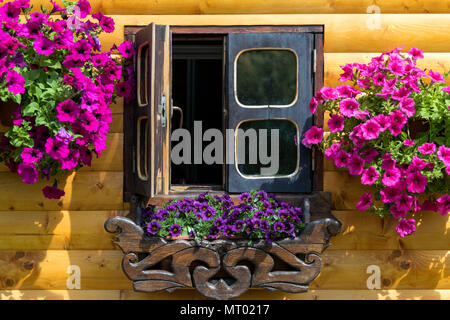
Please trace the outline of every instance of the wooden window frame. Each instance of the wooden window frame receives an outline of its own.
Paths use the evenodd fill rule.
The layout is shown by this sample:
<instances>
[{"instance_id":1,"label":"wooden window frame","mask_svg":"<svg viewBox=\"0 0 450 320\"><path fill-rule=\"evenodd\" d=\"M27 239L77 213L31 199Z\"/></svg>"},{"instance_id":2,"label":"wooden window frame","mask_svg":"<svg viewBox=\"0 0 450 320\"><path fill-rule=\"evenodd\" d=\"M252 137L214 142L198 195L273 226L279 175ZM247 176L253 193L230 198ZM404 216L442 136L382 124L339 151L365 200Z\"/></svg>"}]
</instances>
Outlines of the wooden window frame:
<instances>
[{"instance_id":1,"label":"wooden window frame","mask_svg":"<svg viewBox=\"0 0 450 320\"><path fill-rule=\"evenodd\" d=\"M204 34L209 37L216 35L225 36L230 33L266 33L283 32L312 33L314 36L314 44L315 54L313 58L312 64L314 68L313 77L313 96L324 85L324 25L266 25L216 26L212 25L204 26L184 26L170 25L170 32L179 36L200 35ZM123 197L125 202L132 202L133 178L133 168L134 164L132 148L133 142L133 135L124 130L124 188ZM312 192L316 192L323 191L323 155L317 147L313 147L311 154L312 158ZM154 200L159 201L159 199L189 196L205 191L205 188L196 188L192 186L182 190L174 190L170 189L169 194L156 197ZM141 25L137 26L124 26L124 39L133 42L137 32L147 25ZM133 108L124 102L124 128L128 128L133 120ZM323 112L317 112L313 119L313 124L319 127L323 127L324 116ZM137 61L133 61L134 65Z\"/></svg>"}]
</instances>

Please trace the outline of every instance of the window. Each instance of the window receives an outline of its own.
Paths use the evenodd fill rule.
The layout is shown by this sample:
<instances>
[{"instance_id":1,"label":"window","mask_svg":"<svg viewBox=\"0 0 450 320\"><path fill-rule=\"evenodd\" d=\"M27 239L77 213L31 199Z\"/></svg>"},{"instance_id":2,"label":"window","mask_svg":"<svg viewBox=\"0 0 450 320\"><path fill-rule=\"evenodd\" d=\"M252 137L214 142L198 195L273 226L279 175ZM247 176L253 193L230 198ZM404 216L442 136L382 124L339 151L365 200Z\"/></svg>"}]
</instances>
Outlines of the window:
<instances>
[{"instance_id":1,"label":"window","mask_svg":"<svg viewBox=\"0 0 450 320\"><path fill-rule=\"evenodd\" d=\"M313 170L313 151L304 147L300 142L302 134L311 127L314 120L319 126L322 119L313 119L308 106L315 89L323 83L323 26L220 26L198 27L190 26L163 26L152 24L147 27L126 27L126 36L136 44L137 52L136 60L137 82L136 102L124 110L124 135L125 201L133 194L150 197L175 193L179 190L222 190L232 193L243 192L258 188L271 192L308 192L320 189L320 170ZM179 144L183 135L189 136L190 148L180 148ZM171 161L171 152L177 148L181 150L178 154L183 161ZM213 148L219 132L223 140ZM214 161L205 159L207 153Z\"/></svg>"}]
</instances>

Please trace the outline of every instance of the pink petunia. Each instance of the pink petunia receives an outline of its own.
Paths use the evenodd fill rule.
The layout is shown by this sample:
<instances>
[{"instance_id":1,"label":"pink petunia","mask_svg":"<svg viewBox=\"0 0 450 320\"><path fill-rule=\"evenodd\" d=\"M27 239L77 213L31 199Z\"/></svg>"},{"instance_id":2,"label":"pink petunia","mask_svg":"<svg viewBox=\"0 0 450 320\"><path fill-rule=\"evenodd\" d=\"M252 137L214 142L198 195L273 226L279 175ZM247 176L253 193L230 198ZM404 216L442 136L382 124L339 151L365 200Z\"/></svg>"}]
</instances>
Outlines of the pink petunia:
<instances>
[{"instance_id":1,"label":"pink petunia","mask_svg":"<svg viewBox=\"0 0 450 320\"><path fill-rule=\"evenodd\" d=\"M380 127L380 131L383 132L391 126L391 122L390 117L383 114L379 114L373 118L379 125Z\"/></svg>"},{"instance_id":2,"label":"pink petunia","mask_svg":"<svg viewBox=\"0 0 450 320\"><path fill-rule=\"evenodd\" d=\"M123 57L127 59L133 57L134 53L135 55L134 45L133 43L128 41L124 41L123 44L122 42L118 48L118 50L122 55Z\"/></svg>"},{"instance_id":3,"label":"pink petunia","mask_svg":"<svg viewBox=\"0 0 450 320\"><path fill-rule=\"evenodd\" d=\"M364 211L366 210L373 204L372 197L371 193L366 193L360 197L360 201L356 204L356 209L361 210L359 211Z\"/></svg>"},{"instance_id":4,"label":"pink petunia","mask_svg":"<svg viewBox=\"0 0 450 320\"><path fill-rule=\"evenodd\" d=\"M404 236L409 235L415 232L416 230L416 221L413 219L401 219L399 223L396 227L396 230L400 236L401 237L403 238Z\"/></svg>"},{"instance_id":5,"label":"pink petunia","mask_svg":"<svg viewBox=\"0 0 450 320\"><path fill-rule=\"evenodd\" d=\"M414 47L412 47L408 52L409 56L410 54L412 58L416 60L417 59L423 59L424 57L423 55L423 51Z\"/></svg>"},{"instance_id":6,"label":"pink petunia","mask_svg":"<svg viewBox=\"0 0 450 320\"><path fill-rule=\"evenodd\" d=\"M400 209L397 203L394 203L389 209L390 213L392 214L395 219L397 219L401 218L406 217L408 211Z\"/></svg>"},{"instance_id":7,"label":"pink petunia","mask_svg":"<svg viewBox=\"0 0 450 320\"><path fill-rule=\"evenodd\" d=\"M317 108L318 104L318 100L314 97L313 97L310 102L309 107L309 109L312 114L314 114Z\"/></svg>"},{"instance_id":8,"label":"pink petunia","mask_svg":"<svg viewBox=\"0 0 450 320\"><path fill-rule=\"evenodd\" d=\"M416 143L412 140L406 139L403 143L403 145L408 146L412 146Z\"/></svg>"},{"instance_id":9,"label":"pink petunia","mask_svg":"<svg viewBox=\"0 0 450 320\"><path fill-rule=\"evenodd\" d=\"M329 87L322 87L319 92L323 100L335 100L339 98L338 92L337 92L335 88Z\"/></svg>"},{"instance_id":10,"label":"pink petunia","mask_svg":"<svg viewBox=\"0 0 450 320\"><path fill-rule=\"evenodd\" d=\"M348 117L352 117L354 113L358 108L359 107L359 103L356 99L352 98L348 99L341 100L339 104L340 108L340 113L345 116Z\"/></svg>"},{"instance_id":11,"label":"pink petunia","mask_svg":"<svg viewBox=\"0 0 450 320\"><path fill-rule=\"evenodd\" d=\"M323 129L316 126L312 126L304 135L304 143L302 143L306 146L320 143L322 141L323 137Z\"/></svg>"},{"instance_id":12,"label":"pink petunia","mask_svg":"<svg viewBox=\"0 0 450 320\"><path fill-rule=\"evenodd\" d=\"M370 120L366 122L361 126L361 130L363 134L364 139L368 140L372 140L378 138L380 131L380 127L378 123L374 120Z\"/></svg>"},{"instance_id":13,"label":"pink petunia","mask_svg":"<svg viewBox=\"0 0 450 320\"><path fill-rule=\"evenodd\" d=\"M374 85L379 86L384 85L385 79L386 79L386 75L384 73L378 72L380 73L375 74L372 78Z\"/></svg>"},{"instance_id":14,"label":"pink petunia","mask_svg":"<svg viewBox=\"0 0 450 320\"><path fill-rule=\"evenodd\" d=\"M440 82L445 82L445 80L443 76L438 72L433 72L433 71L431 68L428 73L429 78L430 76L431 82L431 83Z\"/></svg>"},{"instance_id":15,"label":"pink petunia","mask_svg":"<svg viewBox=\"0 0 450 320\"><path fill-rule=\"evenodd\" d=\"M388 68L394 75L398 76L402 76L404 72L404 67L402 63L398 60L393 60L388 64Z\"/></svg>"},{"instance_id":16,"label":"pink petunia","mask_svg":"<svg viewBox=\"0 0 450 320\"><path fill-rule=\"evenodd\" d=\"M328 148L324 151L325 158L329 161L334 159L337 153L340 149L339 150L340 144L338 143L334 143Z\"/></svg>"},{"instance_id":17,"label":"pink petunia","mask_svg":"<svg viewBox=\"0 0 450 320\"><path fill-rule=\"evenodd\" d=\"M402 98L404 99L400 100L399 105L400 110L408 117L412 117L415 113L415 103L413 99L411 98Z\"/></svg>"},{"instance_id":18,"label":"pink petunia","mask_svg":"<svg viewBox=\"0 0 450 320\"><path fill-rule=\"evenodd\" d=\"M12 93L16 95L17 94L23 94L25 91L25 87L24 89L25 83L25 79L20 74L13 70L9 70L7 74L5 79L6 83L8 86L8 90Z\"/></svg>"},{"instance_id":19,"label":"pink petunia","mask_svg":"<svg viewBox=\"0 0 450 320\"><path fill-rule=\"evenodd\" d=\"M344 117L334 114L333 114L327 123L330 131L333 132L338 132L343 130L344 128L345 122Z\"/></svg>"},{"instance_id":20,"label":"pink petunia","mask_svg":"<svg viewBox=\"0 0 450 320\"><path fill-rule=\"evenodd\" d=\"M22 158L24 164L29 164L38 163L42 157L42 153L41 151L37 149L31 148L25 147L27 148L24 148L21 154L21 158Z\"/></svg>"},{"instance_id":21,"label":"pink petunia","mask_svg":"<svg viewBox=\"0 0 450 320\"><path fill-rule=\"evenodd\" d=\"M397 197L396 200L396 206L400 209L398 210L410 211L414 200L414 198L406 193L403 193Z\"/></svg>"},{"instance_id":22,"label":"pink petunia","mask_svg":"<svg viewBox=\"0 0 450 320\"><path fill-rule=\"evenodd\" d=\"M386 187L380 191L381 201L384 203L393 203L399 194L399 190L397 188L391 187Z\"/></svg>"},{"instance_id":23,"label":"pink petunia","mask_svg":"<svg viewBox=\"0 0 450 320\"><path fill-rule=\"evenodd\" d=\"M408 96L412 93L405 87L400 87L399 89L395 90L391 97L393 99L399 101L403 100L405 98L410 97Z\"/></svg>"},{"instance_id":24,"label":"pink petunia","mask_svg":"<svg viewBox=\"0 0 450 320\"><path fill-rule=\"evenodd\" d=\"M50 155L53 159L62 159L66 158L69 154L70 151L66 143L56 138L48 138L45 144L45 149L46 153Z\"/></svg>"},{"instance_id":25,"label":"pink petunia","mask_svg":"<svg viewBox=\"0 0 450 320\"><path fill-rule=\"evenodd\" d=\"M368 168L363 170L363 172L361 178L361 183L365 185L373 185L380 175L379 174L375 168L376 167L371 166Z\"/></svg>"},{"instance_id":26,"label":"pink petunia","mask_svg":"<svg viewBox=\"0 0 450 320\"><path fill-rule=\"evenodd\" d=\"M450 86L446 86L448 87L441 88L441 90L449 94L450 94Z\"/></svg>"},{"instance_id":27,"label":"pink petunia","mask_svg":"<svg viewBox=\"0 0 450 320\"><path fill-rule=\"evenodd\" d=\"M37 53L43 55L48 56L54 53L56 46L55 42L46 38L45 36L40 36L34 41L33 46L34 50L35 49Z\"/></svg>"},{"instance_id":28,"label":"pink petunia","mask_svg":"<svg viewBox=\"0 0 450 320\"><path fill-rule=\"evenodd\" d=\"M390 187L395 186L399 181L401 176L401 172L398 168L394 168L390 170L386 170L384 174L382 179L382 183L386 186Z\"/></svg>"},{"instance_id":29,"label":"pink petunia","mask_svg":"<svg viewBox=\"0 0 450 320\"><path fill-rule=\"evenodd\" d=\"M23 182L28 184L32 184L36 182L38 177L38 172L35 165L33 164L20 163L17 171L21 177Z\"/></svg>"},{"instance_id":30,"label":"pink petunia","mask_svg":"<svg viewBox=\"0 0 450 320\"><path fill-rule=\"evenodd\" d=\"M423 154L431 154L435 152L436 150L436 145L433 143L425 143L418 147L418 151Z\"/></svg>"},{"instance_id":31,"label":"pink petunia","mask_svg":"<svg viewBox=\"0 0 450 320\"><path fill-rule=\"evenodd\" d=\"M436 200L438 209L439 209L440 214L444 216L448 214L450 210L450 197L447 193Z\"/></svg>"},{"instance_id":32,"label":"pink petunia","mask_svg":"<svg viewBox=\"0 0 450 320\"><path fill-rule=\"evenodd\" d=\"M414 171L416 172L409 173L406 177L407 190L412 193L423 193L425 190L427 183L428 180L426 176L422 175L419 171Z\"/></svg>"},{"instance_id":33,"label":"pink petunia","mask_svg":"<svg viewBox=\"0 0 450 320\"><path fill-rule=\"evenodd\" d=\"M90 13L91 9L91 7L88 0L79 0L76 5L76 8L77 6L79 10L79 14L78 18L83 19Z\"/></svg>"},{"instance_id":34,"label":"pink petunia","mask_svg":"<svg viewBox=\"0 0 450 320\"><path fill-rule=\"evenodd\" d=\"M427 165L426 161L416 156L413 156L413 158L409 165L408 166L408 172L412 172L419 171L423 170L426 166Z\"/></svg>"},{"instance_id":35,"label":"pink petunia","mask_svg":"<svg viewBox=\"0 0 450 320\"><path fill-rule=\"evenodd\" d=\"M336 167L341 168L345 166L347 166L348 160L350 157L350 155L348 153L341 149L338 150L340 151L337 151L334 157L334 163Z\"/></svg>"},{"instance_id":36,"label":"pink petunia","mask_svg":"<svg viewBox=\"0 0 450 320\"><path fill-rule=\"evenodd\" d=\"M445 166L450 166L450 148L449 148L444 145L440 145L442 146L439 146L437 154L438 158L439 159L443 162Z\"/></svg>"},{"instance_id":37,"label":"pink petunia","mask_svg":"<svg viewBox=\"0 0 450 320\"><path fill-rule=\"evenodd\" d=\"M349 169L349 174L352 175L360 175L363 171L364 161L357 153L353 153L348 160L347 165Z\"/></svg>"},{"instance_id":38,"label":"pink petunia","mask_svg":"<svg viewBox=\"0 0 450 320\"><path fill-rule=\"evenodd\" d=\"M343 85L336 87L337 92L339 96L339 98L353 98L357 96L357 95L362 92L349 85Z\"/></svg>"},{"instance_id":39,"label":"pink petunia","mask_svg":"<svg viewBox=\"0 0 450 320\"><path fill-rule=\"evenodd\" d=\"M370 148L365 150L360 154L364 157L364 161L367 163L372 163L379 154L378 151L373 148Z\"/></svg>"},{"instance_id":40,"label":"pink petunia","mask_svg":"<svg viewBox=\"0 0 450 320\"><path fill-rule=\"evenodd\" d=\"M72 123L76 120L79 113L79 107L76 103L69 99L59 103L56 108L57 112L56 116L59 121L64 122L68 122Z\"/></svg>"}]
</instances>

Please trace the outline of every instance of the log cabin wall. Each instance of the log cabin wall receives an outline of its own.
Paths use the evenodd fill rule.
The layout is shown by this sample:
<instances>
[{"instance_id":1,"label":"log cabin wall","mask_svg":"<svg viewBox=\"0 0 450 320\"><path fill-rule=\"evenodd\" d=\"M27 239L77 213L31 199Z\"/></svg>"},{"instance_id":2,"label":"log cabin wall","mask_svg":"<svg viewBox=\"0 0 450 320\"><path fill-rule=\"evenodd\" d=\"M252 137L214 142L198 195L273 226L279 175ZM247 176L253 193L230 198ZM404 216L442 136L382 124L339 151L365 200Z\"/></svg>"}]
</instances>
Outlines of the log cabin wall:
<instances>
[{"instance_id":1,"label":"log cabin wall","mask_svg":"<svg viewBox=\"0 0 450 320\"><path fill-rule=\"evenodd\" d=\"M157 299L202 298L195 292L188 289L167 293L145 294L132 292L132 282L126 278L121 269L122 252L112 244L112 235L104 232L103 224L108 217L126 214L127 205L122 202L123 171L122 155L123 139L123 102L112 105L113 121L107 143L108 147L101 157L95 160L91 168L84 168L68 177L64 189L67 195L59 201L44 199L41 192L44 183L29 185L23 184L17 174L9 173L6 167L0 166L0 298L5 299L99 299ZM415 46L425 51L425 58L419 65L439 72L450 70L450 0L292 0L288 1L270 0L261 1L253 0L91 0L94 13L100 11L115 18L116 32L101 37L103 48L109 49L113 43L119 44L123 39L124 25L145 25L151 22L173 25L241 25L256 24L325 25L325 86L338 86L339 66L347 62L365 62L375 54L404 45L406 49ZM264 290L252 290L241 297L250 299L450 299L450 219L428 211L421 214L419 227L415 235L400 239L394 230L395 222L390 219L383 219L353 210L358 197L370 189L360 185L359 180L325 162L324 189L333 193L333 213L343 224L342 233L331 240L332 246L324 253L322 273L312 284L309 292L304 294L270 293ZM369 290L367 286L367 268L372 265L379 266L381 273L380 290ZM69 275L78 269L70 266L78 266L80 273L80 289L68 290L77 287ZM33 7L49 7L48 0L32 0ZM367 15L368 7L377 3L379 15Z\"/></svg>"}]
</instances>

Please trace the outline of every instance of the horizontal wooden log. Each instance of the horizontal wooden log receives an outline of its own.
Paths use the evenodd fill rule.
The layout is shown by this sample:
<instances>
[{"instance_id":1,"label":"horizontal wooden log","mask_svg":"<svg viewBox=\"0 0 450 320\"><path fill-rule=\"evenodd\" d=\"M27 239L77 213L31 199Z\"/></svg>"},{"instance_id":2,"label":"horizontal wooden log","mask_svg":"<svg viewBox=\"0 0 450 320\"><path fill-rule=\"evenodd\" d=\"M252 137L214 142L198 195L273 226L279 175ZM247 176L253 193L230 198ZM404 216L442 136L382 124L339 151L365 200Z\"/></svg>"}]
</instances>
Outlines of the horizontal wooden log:
<instances>
[{"instance_id":1,"label":"horizontal wooden log","mask_svg":"<svg viewBox=\"0 0 450 320\"><path fill-rule=\"evenodd\" d=\"M13 211L0 211L0 250L72 250L76 249L91 250L100 249L105 250L113 250L119 248L113 244L114 235L105 231L104 226L105 221L109 218L118 215L125 215L129 212L123 211Z\"/></svg>"},{"instance_id":2,"label":"horizontal wooden log","mask_svg":"<svg viewBox=\"0 0 450 320\"><path fill-rule=\"evenodd\" d=\"M263 289L249 289L249 291L237 299L241 300L317 300L450 300L450 290L360 290L311 290L305 293L293 294L278 292L270 293ZM181 300L201 300L206 299L195 290L191 289L181 289L172 293L165 292L149 293L136 292L129 290L0 290L0 300Z\"/></svg>"},{"instance_id":3,"label":"horizontal wooden log","mask_svg":"<svg viewBox=\"0 0 450 320\"><path fill-rule=\"evenodd\" d=\"M54 182L43 179L39 179L35 184L31 185L23 183L18 175L10 172L0 172L0 210L8 210L12 211L19 210L105 210L121 210L123 207L122 184L123 186L123 173L120 171L98 172L86 171L80 171L73 173L66 178L59 179L59 187L64 189L66 195L58 200L50 200L45 198L42 193L42 188Z\"/></svg>"},{"instance_id":4,"label":"horizontal wooden log","mask_svg":"<svg viewBox=\"0 0 450 320\"><path fill-rule=\"evenodd\" d=\"M367 267L371 265L378 265L381 270L381 289L414 289L418 290L429 289L450 289L450 279L448 275L450 271L450 250L328 250L322 256L323 268L318 278L311 283L311 289L365 290L368 276L366 272ZM42 251L0 251L0 289L4 290L21 289L58 289L65 290L68 276L66 272L69 265L79 265L81 272L81 290L131 290L132 283L123 273L121 265L123 253L117 250L100 251L94 250L80 251L76 250L68 251L58 250Z\"/></svg>"},{"instance_id":5,"label":"horizontal wooden log","mask_svg":"<svg viewBox=\"0 0 450 320\"><path fill-rule=\"evenodd\" d=\"M124 25L146 25L152 22L160 24L179 25L325 25L325 52L380 52L390 50L396 47L402 46L406 48L417 47L427 52L450 52L450 36L447 31L450 26L449 14L379 14L379 22L372 23L367 14L341 14L337 15L329 14L292 14L280 15L268 14L266 15L141 15L113 15L116 25L116 31L110 34L101 34L102 50L109 50L114 43L118 44L124 40Z\"/></svg>"},{"instance_id":6,"label":"horizontal wooden log","mask_svg":"<svg viewBox=\"0 0 450 320\"><path fill-rule=\"evenodd\" d=\"M0 211L0 250L118 250L119 248L113 244L114 235L106 232L103 226L105 221L110 217L117 215L126 215L128 211ZM391 218L382 219L376 216L357 211L334 211L333 215L342 223L341 233L331 239L331 246L326 250L384 250L406 249L425 250L446 250L450 241L450 217L431 212L423 212L415 216L418 222L417 231L412 235L401 239L394 229L396 222Z\"/></svg>"},{"instance_id":7,"label":"horizontal wooden log","mask_svg":"<svg viewBox=\"0 0 450 320\"><path fill-rule=\"evenodd\" d=\"M377 216L355 210L356 211L334 211L333 215L342 223L341 232L330 240L331 246L326 250L384 250L389 249L393 250L397 249L420 250L448 250L450 242L450 215L444 216L434 212L423 212L417 213L414 217L418 223L416 232L409 236L402 238L395 232L395 227L398 222L392 217L386 217L383 219Z\"/></svg>"},{"instance_id":8,"label":"horizontal wooden log","mask_svg":"<svg viewBox=\"0 0 450 320\"><path fill-rule=\"evenodd\" d=\"M235 0L187 0L183 1L175 0L136 0L132 2L125 0L92 0L90 1L93 12L101 12L108 15L112 14L117 15L123 14L132 15L155 14L161 15L168 14L174 15L185 14L262 14L275 13L282 14L301 13L305 14L322 13L367 13L368 7L374 5L378 6L381 13L448 13L450 10L447 2L440 0L426 0L410 1L406 2L397 0L331 0L293 0L289 1L267 0L263 2L256 0L247 0L243 1ZM38 11L41 5L49 9L53 8L48 0L32 0L31 2ZM55 2L61 4L61 0Z\"/></svg>"},{"instance_id":9,"label":"horizontal wooden log","mask_svg":"<svg viewBox=\"0 0 450 320\"><path fill-rule=\"evenodd\" d=\"M110 133L106 142L107 148L102 153L100 157L97 157L94 153L92 160L91 167L86 166L81 168L80 171L123 171L123 133ZM0 163L0 172L8 172L10 171L8 167L2 163Z\"/></svg>"}]
</instances>

